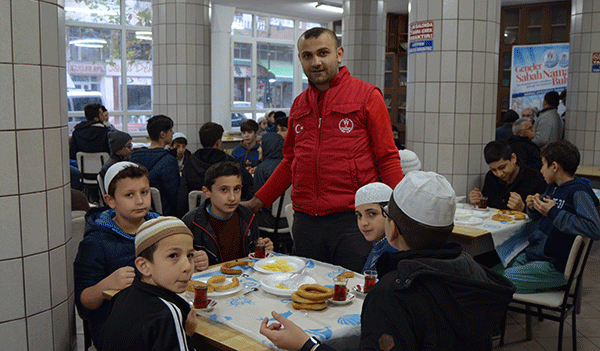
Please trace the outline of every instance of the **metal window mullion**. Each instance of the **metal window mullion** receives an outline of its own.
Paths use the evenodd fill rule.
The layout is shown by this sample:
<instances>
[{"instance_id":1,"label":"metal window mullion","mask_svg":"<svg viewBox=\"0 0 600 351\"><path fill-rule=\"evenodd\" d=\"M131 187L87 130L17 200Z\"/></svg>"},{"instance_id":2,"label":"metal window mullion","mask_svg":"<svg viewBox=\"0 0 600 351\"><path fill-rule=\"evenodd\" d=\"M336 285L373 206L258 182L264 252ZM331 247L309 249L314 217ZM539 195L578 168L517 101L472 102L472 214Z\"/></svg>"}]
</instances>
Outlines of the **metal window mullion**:
<instances>
[{"instance_id":1,"label":"metal window mullion","mask_svg":"<svg viewBox=\"0 0 600 351\"><path fill-rule=\"evenodd\" d=\"M127 78L127 69L126 44L127 40L126 11L126 0L121 0L121 19L120 23L121 37L121 43L120 47L121 51L121 86L122 94L121 99L122 99L121 103L123 115L122 118L122 124L124 131L128 131L129 118L128 109Z\"/></svg>"}]
</instances>

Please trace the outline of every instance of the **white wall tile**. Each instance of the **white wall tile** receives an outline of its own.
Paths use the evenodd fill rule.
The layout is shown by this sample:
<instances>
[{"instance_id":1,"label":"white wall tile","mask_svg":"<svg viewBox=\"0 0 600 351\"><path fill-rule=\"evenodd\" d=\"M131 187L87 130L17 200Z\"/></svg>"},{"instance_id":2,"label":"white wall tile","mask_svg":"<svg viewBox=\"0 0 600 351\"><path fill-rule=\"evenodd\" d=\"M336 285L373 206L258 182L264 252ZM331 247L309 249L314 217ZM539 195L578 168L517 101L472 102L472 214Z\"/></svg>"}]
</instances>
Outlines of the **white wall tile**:
<instances>
[{"instance_id":1,"label":"white wall tile","mask_svg":"<svg viewBox=\"0 0 600 351\"><path fill-rule=\"evenodd\" d=\"M459 1L458 10L458 15L460 19L472 19L474 16L474 7L473 0L461 0Z\"/></svg>"},{"instance_id":2,"label":"white wall tile","mask_svg":"<svg viewBox=\"0 0 600 351\"><path fill-rule=\"evenodd\" d=\"M426 83L426 94L425 111L429 113L435 113L439 112L440 85L439 83ZM437 142L437 136L436 139Z\"/></svg>"},{"instance_id":3,"label":"white wall tile","mask_svg":"<svg viewBox=\"0 0 600 351\"><path fill-rule=\"evenodd\" d=\"M438 143L439 127L439 115L436 113L425 113L425 126L426 126L425 130L424 141L432 143Z\"/></svg>"},{"instance_id":4,"label":"white wall tile","mask_svg":"<svg viewBox=\"0 0 600 351\"><path fill-rule=\"evenodd\" d=\"M452 174L467 174L468 168L468 145L464 144L454 145L453 164L453 169Z\"/></svg>"},{"instance_id":5,"label":"white wall tile","mask_svg":"<svg viewBox=\"0 0 600 351\"><path fill-rule=\"evenodd\" d=\"M438 144L438 163L437 161L438 167L437 172L440 173L452 174L454 158L454 145L442 144Z\"/></svg>"},{"instance_id":6,"label":"white wall tile","mask_svg":"<svg viewBox=\"0 0 600 351\"><path fill-rule=\"evenodd\" d=\"M458 4L459 0L443 0L443 11L442 15L444 19L456 19L458 16Z\"/></svg>"},{"instance_id":7,"label":"white wall tile","mask_svg":"<svg viewBox=\"0 0 600 351\"><path fill-rule=\"evenodd\" d=\"M471 95L471 84L467 83L456 83L456 95L455 99L456 103L455 108L457 113L470 113Z\"/></svg>"},{"instance_id":8,"label":"white wall tile","mask_svg":"<svg viewBox=\"0 0 600 351\"><path fill-rule=\"evenodd\" d=\"M482 130L483 132L483 119L481 115L471 115L470 122L470 127L469 140L471 144L481 144L483 141Z\"/></svg>"},{"instance_id":9,"label":"white wall tile","mask_svg":"<svg viewBox=\"0 0 600 351\"><path fill-rule=\"evenodd\" d=\"M458 20L458 50L465 51L469 51L473 50L473 20ZM462 2L461 5L462 7Z\"/></svg>"},{"instance_id":10,"label":"white wall tile","mask_svg":"<svg viewBox=\"0 0 600 351\"><path fill-rule=\"evenodd\" d=\"M46 196L44 192L39 192L20 196L21 226L23 249L24 255L31 255L48 249L48 242L46 214L47 203L46 202Z\"/></svg>"},{"instance_id":11,"label":"white wall tile","mask_svg":"<svg viewBox=\"0 0 600 351\"><path fill-rule=\"evenodd\" d=\"M61 67L59 70L60 91L59 95L60 99L60 126L68 126L68 109L67 92L66 85L67 87L66 78L66 69ZM68 141L68 138L65 139Z\"/></svg>"},{"instance_id":12,"label":"white wall tile","mask_svg":"<svg viewBox=\"0 0 600 351\"><path fill-rule=\"evenodd\" d=\"M487 26L486 22L480 21L474 21L473 26L473 51L486 51L487 30Z\"/></svg>"},{"instance_id":13,"label":"white wall tile","mask_svg":"<svg viewBox=\"0 0 600 351\"><path fill-rule=\"evenodd\" d=\"M66 301L54 309L53 308L52 315L52 321L54 341L54 351L68 350L70 346L70 337L69 330L71 326L69 323L69 313L71 313L69 307L69 303Z\"/></svg>"},{"instance_id":14,"label":"white wall tile","mask_svg":"<svg viewBox=\"0 0 600 351\"><path fill-rule=\"evenodd\" d=\"M440 62L441 54L438 50L427 54L426 73L426 78L427 82L431 83L433 81L437 82L440 81Z\"/></svg>"},{"instance_id":15,"label":"white wall tile","mask_svg":"<svg viewBox=\"0 0 600 351\"><path fill-rule=\"evenodd\" d=\"M22 193L45 190L43 135L42 130L31 130L29 131L17 131L17 141L19 165L19 178L20 192Z\"/></svg>"},{"instance_id":16,"label":"white wall tile","mask_svg":"<svg viewBox=\"0 0 600 351\"><path fill-rule=\"evenodd\" d=\"M438 138L440 143L447 144L452 144L454 141L454 114L439 114L439 128L440 132Z\"/></svg>"},{"instance_id":17,"label":"white wall tile","mask_svg":"<svg viewBox=\"0 0 600 351\"><path fill-rule=\"evenodd\" d=\"M457 54L456 82L471 82L472 64L472 51L464 52L459 51Z\"/></svg>"},{"instance_id":18,"label":"white wall tile","mask_svg":"<svg viewBox=\"0 0 600 351\"><path fill-rule=\"evenodd\" d=\"M11 258L22 257L21 239L19 205L17 196L12 196L10 197L3 197L0 203L0 223L2 223L2 245L0 245L0 260Z\"/></svg>"},{"instance_id":19,"label":"white wall tile","mask_svg":"<svg viewBox=\"0 0 600 351\"><path fill-rule=\"evenodd\" d=\"M428 20L438 20L442 18L442 6L441 2L435 1L428 1ZM413 1L414 4L418 1ZM435 29L435 24L434 27Z\"/></svg>"},{"instance_id":20,"label":"white wall tile","mask_svg":"<svg viewBox=\"0 0 600 351\"><path fill-rule=\"evenodd\" d=\"M486 65L485 57L485 53L479 52L474 52L472 58L472 83L483 83L485 76L485 63Z\"/></svg>"},{"instance_id":21,"label":"white wall tile","mask_svg":"<svg viewBox=\"0 0 600 351\"><path fill-rule=\"evenodd\" d=\"M66 246L64 245L50 251L50 275L51 297L51 303L53 307L66 301L68 296L67 293L67 273Z\"/></svg>"},{"instance_id":22,"label":"white wall tile","mask_svg":"<svg viewBox=\"0 0 600 351\"><path fill-rule=\"evenodd\" d=\"M40 254L29 256L23 258L25 283L26 309L28 315L36 314L51 307L50 292L50 274L48 253L45 252Z\"/></svg>"},{"instance_id":23,"label":"white wall tile","mask_svg":"<svg viewBox=\"0 0 600 351\"><path fill-rule=\"evenodd\" d=\"M443 20L442 27L442 50L457 50L457 20Z\"/></svg>"},{"instance_id":24,"label":"white wall tile","mask_svg":"<svg viewBox=\"0 0 600 351\"><path fill-rule=\"evenodd\" d=\"M65 228L64 219L65 215L64 208L65 210L63 195L64 188L60 187L47 191L47 202L49 205L47 209L48 223L48 234L49 248L51 249L56 247L65 243ZM70 197L68 197L66 201L70 201Z\"/></svg>"},{"instance_id":25,"label":"white wall tile","mask_svg":"<svg viewBox=\"0 0 600 351\"><path fill-rule=\"evenodd\" d=\"M2 297L0 300L0 322L25 317L25 309L23 285L23 268L21 259L12 260L0 261L0 281L3 281L0 285L0 293Z\"/></svg>"},{"instance_id":26,"label":"white wall tile","mask_svg":"<svg viewBox=\"0 0 600 351\"><path fill-rule=\"evenodd\" d=\"M64 0L59 0L59 2L63 2L63 5L58 5L60 6L57 10L57 14L58 22L57 26L58 30L57 37L58 45L58 53L66 53L66 41L61 39L66 37L65 32L66 34L65 17L64 4ZM66 55L58 55L59 62L59 66L66 67ZM66 84L60 87L64 87L66 90ZM60 41L58 38L61 38Z\"/></svg>"},{"instance_id":27,"label":"white wall tile","mask_svg":"<svg viewBox=\"0 0 600 351\"><path fill-rule=\"evenodd\" d=\"M495 42L497 42L496 37L500 37L496 34L500 31L497 30L498 26L495 24L491 22L487 22L487 30L486 51L489 52L498 52L498 47Z\"/></svg>"},{"instance_id":28,"label":"white wall tile","mask_svg":"<svg viewBox=\"0 0 600 351\"><path fill-rule=\"evenodd\" d=\"M429 171L438 172L438 143L424 143L424 155L421 159L423 165L423 169Z\"/></svg>"},{"instance_id":29,"label":"white wall tile","mask_svg":"<svg viewBox=\"0 0 600 351\"><path fill-rule=\"evenodd\" d=\"M56 5L49 4L44 2L40 2L41 43L41 60L42 64L53 65L59 65L58 29L58 16L57 12L58 8Z\"/></svg>"},{"instance_id":30,"label":"white wall tile","mask_svg":"<svg viewBox=\"0 0 600 351\"><path fill-rule=\"evenodd\" d=\"M443 82L454 82L456 79L456 59L457 55L456 51L446 51L441 53L441 65L440 80Z\"/></svg>"},{"instance_id":31,"label":"white wall tile","mask_svg":"<svg viewBox=\"0 0 600 351\"><path fill-rule=\"evenodd\" d=\"M425 129L425 114L420 112L416 113L414 113L414 131L413 136L415 141L424 141Z\"/></svg>"},{"instance_id":32,"label":"white wall tile","mask_svg":"<svg viewBox=\"0 0 600 351\"><path fill-rule=\"evenodd\" d=\"M42 128L41 91L41 71L39 66L14 65L14 72L15 82L16 118L17 128L21 129L26 128Z\"/></svg>"},{"instance_id":33,"label":"white wall tile","mask_svg":"<svg viewBox=\"0 0 600 351\"><path fill-rule=\"evenodd\" d=\"M0 62L12 62L12 52L11 29L11 20L10 1L2 1L0 4ZM7 106L2 104L0 102L0 106ZM7 81L2 79L1 81Z\"/></svg>"},{"instance_id":34,"label":"white wall tile","mask_svg":"<svg viewBox=\"0 0 600 351\"><path fill-rule=\"evenodd\" d=\"M486 20L487 18L487 1L480 1L476 0L475 2L474 0L474 7L473 18L476 20Z\"/></svg>"},{"instance_id":35,"label":"white wall tile","mask_svg":"<svg viewBox=\"0 0 600 351\"><path fill-rule=\"evenodd\" d=\"M425 109L425 83L415 83L415 111L423 112Z\"/></svg>"},{"instance_id":36,"label":"white wall tile","mask_svg":"<svg viewBox=\"0 0 600 351\"><path fill-rule=\"evenodd\" d=\"M14 63L40 64L39 11L38 6L39 2L35 1L12 1L12 26L13 48Z\"/></svg>"},{"instance_id":37,"label":"white wall tile","mask_svg":"<svg viewBox=\"0 0 600 351\"><path fill-rule=\"evenodd\" d=\"M469 191L467 189L467 181L468 177L467 176L454 174L453 179L452 186L456 194L456 196L468 196ZM468 202L468 199L464 200Z\"/></svg>"},{"instance_id":38,"label":"white wall tile","mask_svg":"<svg viewBox=\"0 0 600 351\"><path fill-rule=\"evenodd\" d=\"M15 132L0 132L0 150L3 150L0 154L0 163L3 167L0 167L0 186L0 195L18 194L17 164Z\"/></svg>"},{"instance_id":39,"label":"white wall tile","mask_svg":"<svg viewBox=\"0 0 600 351\"><path fill-rule=\"evenodd\" d=\"M470 108L471 106L471 113L480 114L484 112L484 84L472 84L472 90Z\"/></svg>"},{"instance_id":40,"label":"white wall tile","mask_svg":"<svg viewBox=\"0 0 600 351\"><path fill-rule=\"evenodd\" d=\"M456 83L440 83L440 112L452 113L456 111L455 109L456 97Z\"/></svg>"},{"instance_id":41,"label":"white wall tile","mask_svg":"<svg viewBox=\"0 0 600 351\"><path fill-rule=\"evenodd\" d=\"M43 110L43 123L44 127L57 127L61 125L60 94L61 90L56 88L60 85L59 70L55 67L42 66L42 88Z\"/></svg>"},{"instance_id":42,"label":"white wall tile","mask_svg":"<svg viewBox=\"0 0 600 351\"><path fill-rule=\"evenodd\" d=\"M467 135L469 131L469 114L455 114L454 127L454 144L464 144L468 143L468 139Z\"/></svg>"},{"instance_id":43,"label":"white wall tile","mask_svg":"<svg viewBox=\"0 0 600 351\"><path fill-rule=\"evenodd\" d=\"M417 55L416 67L415 76L415 82L424 82L426 81L427 61L427 54L419 53L421 54L415 54L413 55Z\"/></svg>"},{"instance_id":44,"label":"white wall tile","mask_svg":"<svg viewBox=\"0 0 600 351\"><path fill-rule=\"evenodd\" d=\"M70 177L69 154L69 146L68 144L69 140L68 127L67 126L61 128L62 152L62 160L63 180L63 184L70 184Z\"/></svg>"},{"instance_id":45,"label":"white wall tile","mask_svg":"<svg viewBox=\"0 0 600 351\"><path fill-rule=\"evenodd\" d=\"M52 333L53 332L51 311L47 311L27 318L29 351L47 351L55 348L53 346Z\"/></svg>"},{"instance_id":46,"label":"white wall tile","mask_svg":"<svg viewBox=\"0 0 600 351\"><path fill-rule=\"evenodd\" d=\"M0 106L3 106L2 117L0 120L0 130L7 129L15 129L14 106L13 84L0 84ZM13 76L12 65L8 64L0 64L0 82L13 82ZM9 60L2 60L2 39L0 39L0 61L11 61ZM3 5L0 4L0 21L3 15L1 11ZM0 38L3 36L2 32L0 31ZM0 23L0 29L4 24Z\"/></svg>"},{"instance_id":47,"label":"white wall tile","mask_svg":"<svg viewBox=\"0 0 600 351\"><path fill-rule=\"evenodd\" d=\"M46 180L46 184L47 188L55 188L63 185L62 154L61 146L62 148L61 131L57 127L52 129L46 129L43 131L44 135L45 168Z\"/></svg>"},{"instance_id":48,"label":"white wall tile","mask_svg":"<svg viewBox=\"0 0 600 351\"><path fill-rule=\"evenodd\" d=\"M26 326L25 319L21 319L3 323L0 323L0 339L5 347L10 347L11 350L27 350L27 341Z\"/></svg>"},{"instance_id":49,"label":"white wall tile","mask_svg":"<svg viewBox=\"0 0 600 351\"><path fill-rule=\"evenodd\" d=\"M482 163L483 157L483 147L480 145L469 145L469 157L468 161L469 163L468 174L479 174L483 173L485 175L482 167L489 168L483 161ZM487 172L487 170L484 171Z\"/></svg>"}]
</instances>

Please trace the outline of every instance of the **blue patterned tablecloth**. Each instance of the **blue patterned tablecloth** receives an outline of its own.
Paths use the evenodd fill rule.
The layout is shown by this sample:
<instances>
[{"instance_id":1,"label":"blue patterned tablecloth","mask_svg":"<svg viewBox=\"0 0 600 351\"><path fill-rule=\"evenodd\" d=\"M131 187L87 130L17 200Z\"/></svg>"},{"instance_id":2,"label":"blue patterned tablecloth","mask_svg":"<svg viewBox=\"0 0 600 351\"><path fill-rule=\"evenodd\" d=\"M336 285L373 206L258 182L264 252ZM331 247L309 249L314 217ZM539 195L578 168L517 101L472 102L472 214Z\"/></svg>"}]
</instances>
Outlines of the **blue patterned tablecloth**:
<instances>
[{"instance_id":1,"label":"blue patterned tablecloth","mask_svg":"<svg viewBox=\"0 0 600 351\"><path fill-rule=\"evenodd\" d=\"M218 302L213 311L201 313L213 320L227 325L234 329L266 344L273 348L276 348L271 342L259 333L260 325L264 317L269 317L270 321L274 321L271 315L271 311L275 311L286 317L301 327L306 332L333 347L339 350L358 350L360 339L360 316L363 299L357 296L352 302L346 305L335 305L328 303L327 308L321 311L307 311L306 316L302 311L296 310L291 306L291 298L278 296L268 293L261 289L242 296L243 290L233 295L213 298ZM318 284L332 287L332 278L346 270L341 267L304 258L310 276L316 280ZM260 280L267 275L256 271L249 267L235 267L241 269L251 277L245 278L240 278L240 284L251 287L260 286ZM194 274L192 280L222 274L218 268L214 268ZM364 279L362 275L357 274L349 280L348 287L363 283Z\"/></svg>"}]
</instances>

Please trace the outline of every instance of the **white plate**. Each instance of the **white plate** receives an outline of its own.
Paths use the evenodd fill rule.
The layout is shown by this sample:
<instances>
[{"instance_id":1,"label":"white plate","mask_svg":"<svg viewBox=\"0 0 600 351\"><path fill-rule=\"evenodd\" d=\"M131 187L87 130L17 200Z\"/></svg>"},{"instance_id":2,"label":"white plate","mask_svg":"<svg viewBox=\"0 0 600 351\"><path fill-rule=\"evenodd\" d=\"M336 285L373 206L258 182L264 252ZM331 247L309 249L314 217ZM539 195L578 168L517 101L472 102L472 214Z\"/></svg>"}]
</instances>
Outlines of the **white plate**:
<instances>
[{"instance_id":1,"label":"white plate","mask_svg":"<svg viewBox=\"0 0 600 351\"><path fill-rule=\"evenodd\" d=\"M346 300L342 301L339 301L333 300L333 298L328 299L329 302L336 305L344 305L352 302L352 301L355 297L355 296L351 294L347 294Z\"/></svg>"},{"instance_id":2,"label":"white plate","mask_svg":"<svg viewBox=\"0 0 600 351\"><path fill-rule=\"evenodd\" d=\"M275 257L275 255L271 252L267 252L266 254L266 258ZM253 252L248 255L248 257L249 257L253 259L255 259L255 253Z\"/></svg>"},{"instance_id":3,"label":"white plate","mask_svg":"<svg viewBox=\"0 0 600 351\"><path fill-rule=\"evenodd\" d=\"M199 314L201 313L199 312L210 312L214 307L217 303L215 300L209 299L208 300L209 302L207 307L203 309L196 309L196 313ZM193 301L191 305L193 306Z\"/></svg>"},{"instance_id":4,"label":"white plate","mask_svg":"<svg viewBox=\"0 0 600 351\"><path fill-rule=\"evenodd\" d=\"M473 211L473 216L484 219L489 217L491 213L490 211Z\"/></svg>"},{"instance_id":5,"label":"white plate","mask_svg":"<svg viewBox=\"0 0 600 351\"><path fill-rule=\"evenodd\" d=\"M287 273L294 273L300 271L305 265L305 261L299 258L293 257L274 257L262 259L258 261L254 264L254 269L259 272L268 274ZM263 264L272 263L278 260L284 260L294 269L289 272L280 272L272 271L261 268Z\"/></svg>"},{"instance_id":6,"label":"white plate","mask_svg":"<svg viewBox=\"0 0 600 351\"><path fill-rule=\"evenodd\" d=\"M460 220L456 220L453 222L457 225L467 225L469 226L474 225L478 225L483 223L483 219L482 218L474 217L469 217L468 219Z\"/></svg>"},{"instance_id":7,"label":"white plate","mask_svg":"<svg viewBox=\"0 0 600 351\"><path fill-rule=\"evenodd\" d=\"M463 220L468 219L468 218L473 216L474 212L469 210L461 209L457 209L455 212L455 219L458 220Z\"/></svg>"},{"instance_id":8,"label":"white plate","mask_svg":"<svg viewBox=\"0 0 600 351\"><path fill-rule=\"evenodd\" d=\"M297 289L283 289L275 287L283 281L288 280L293 273L281 273L277 274L268 275L260 280L261 288L265 291L272 294L279 296L290 297ZM316 280L309 276L305 276L299 285L306 284L316 284Z\"/></svg>"},{"instance_id":9,"label":"white plate","mask_svg":"<svg viewBox=\"0 0 600 351\"><path fill-rule=\"evenodd\" d=\"M207 293L208 298L209 297L218 297L225 296L237 293L237 292L241 291L243 283L240 279L240 283L235 287L234 288L222 291L215 291ZM202 283L207 283L207 280L211 277L194 278L192 275L192 280L199 281L204 282ZM218 284L225 285L226 285L232 282L232 277L226 277L225 281Z\"/></svg>"},{"instance_id":10,"label":"white plate","mask_svg":"<svg viewBox=\"0 0 600 351\"><path fill-rule=\"evenodd\" d=\"M472 209L473 211L477 211L484 212L490 211L490 208L489 207L484 209L476 207L475 205Z\"/></svg>"}]
</instances>

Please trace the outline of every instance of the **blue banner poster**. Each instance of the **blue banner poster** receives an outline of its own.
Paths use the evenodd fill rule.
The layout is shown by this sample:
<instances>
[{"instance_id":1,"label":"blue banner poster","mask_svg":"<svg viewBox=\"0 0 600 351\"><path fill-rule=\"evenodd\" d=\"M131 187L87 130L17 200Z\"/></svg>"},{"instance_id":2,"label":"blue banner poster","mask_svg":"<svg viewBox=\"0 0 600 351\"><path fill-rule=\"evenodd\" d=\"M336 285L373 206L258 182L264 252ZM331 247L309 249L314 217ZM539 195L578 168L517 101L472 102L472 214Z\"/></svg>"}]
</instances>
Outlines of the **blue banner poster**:
<instances>
[{"instance_id":1,"label":"blue banner poster","mask_svg":"<svg viewBox=\"0 0 600 351\"><path fill-rule=\"evenodd\" d=\"M567 81L569 58L569 43L562 43L560 44L549 44L535 45L513 46L512 55L511 81L510 88L510 107L520 115L525 108L532 108L536 112L542 110L542 102L545 94L553 90L559 93L567 87Z\"/></svg>"}]
</instances>

